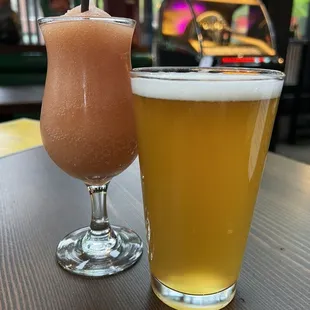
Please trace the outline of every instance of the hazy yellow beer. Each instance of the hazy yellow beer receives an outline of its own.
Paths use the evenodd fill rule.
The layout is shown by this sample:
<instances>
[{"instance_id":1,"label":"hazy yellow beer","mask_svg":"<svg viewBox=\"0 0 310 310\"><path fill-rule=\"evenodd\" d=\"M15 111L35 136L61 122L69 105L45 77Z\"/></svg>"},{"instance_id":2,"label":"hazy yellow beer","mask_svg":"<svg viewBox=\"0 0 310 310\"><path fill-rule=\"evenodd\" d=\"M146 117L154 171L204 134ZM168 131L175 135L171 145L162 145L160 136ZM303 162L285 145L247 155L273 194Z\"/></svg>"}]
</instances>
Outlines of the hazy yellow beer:
<instances>
[{"instance_id":1,"label":"hazy yellow beer","mask_svg":"<svg viewBox=\"0 0 310 310\"><path fill-rule=\"evenodd\" d=\"M230 302L235 292L235 284L238 278L263 169L283 82L283 74L272 71L221 70L214 71L206 70L163 72L159 69L138 69L132 72L132 86L135 99L135 108L146 225L149 244L149 258L154 291L164 302L177 309L187 309L193 307L201 309L220 309Z\"/></svg>"}]
</instances>

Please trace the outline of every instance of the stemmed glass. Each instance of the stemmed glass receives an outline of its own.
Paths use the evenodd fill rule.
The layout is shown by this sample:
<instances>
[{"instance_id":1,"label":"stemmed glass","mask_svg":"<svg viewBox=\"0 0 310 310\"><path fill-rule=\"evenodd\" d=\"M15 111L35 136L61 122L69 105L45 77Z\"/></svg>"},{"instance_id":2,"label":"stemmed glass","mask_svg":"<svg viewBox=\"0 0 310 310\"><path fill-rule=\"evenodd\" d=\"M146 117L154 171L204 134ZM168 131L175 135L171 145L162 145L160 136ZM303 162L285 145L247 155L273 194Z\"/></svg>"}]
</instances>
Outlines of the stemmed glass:
<instances>
[{"instance_id":1,"label":"stemmed glass","mask_svg":"<svg viewBox=\"0 0 310 310\"><path fill-rule=\"evenodd\" d=\"M131 66L130 61L131 42L135 24L133 20L121 18L79 17L52 17L39 19L39 23L46 43L48 58L48 69L41 115L41 133L44 146L52 160L64 171L70 175L83 181L86 185L91 199L92 216L90 227L79 229L69 234L59 243L56 254L58 263L65 269L73 273L93 277L109 275L119 272L133 265L142 254L142 243L138 235L130 229L110 225L107 213L107 192L109 183L113 177L125 170L136 157L136 140L129 72Z\"/></svg>"}]
</instances>

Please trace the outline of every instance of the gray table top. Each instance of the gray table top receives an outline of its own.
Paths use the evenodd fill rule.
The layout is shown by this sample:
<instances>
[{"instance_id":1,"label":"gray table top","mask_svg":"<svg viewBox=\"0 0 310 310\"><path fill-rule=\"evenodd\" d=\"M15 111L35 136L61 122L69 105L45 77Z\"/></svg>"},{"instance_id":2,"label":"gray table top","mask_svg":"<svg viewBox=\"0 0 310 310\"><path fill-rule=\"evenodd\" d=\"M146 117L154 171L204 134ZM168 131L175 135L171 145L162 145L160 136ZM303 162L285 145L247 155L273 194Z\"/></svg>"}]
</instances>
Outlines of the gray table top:
<instances>
[{"instance_id":1,"label":"gray table top","mask_svg":"<svg viewBox=\"0 0 310 310\"><path fill-rule=\"evenodd\" d=\"M64 271L56 264L54 256L56 245L64 235L78 228L89 224L90 216L89 197L84 184L66 175L52 163L42 147L0 159L0 310L37 309L77 309L150 310L169 309L151 293L146 249L141 260L133 268L118 275L100 279L90 279L74 276ZM226 309L231 310L310 310L310 167L276 155L270 154L268 159L255 213L238 287L236 298ZM113 180L109 190L109 213L112 222L131 227L145 240L145 235L138 165L136 161L128 170Z\"/></svg>"}]
</instances>

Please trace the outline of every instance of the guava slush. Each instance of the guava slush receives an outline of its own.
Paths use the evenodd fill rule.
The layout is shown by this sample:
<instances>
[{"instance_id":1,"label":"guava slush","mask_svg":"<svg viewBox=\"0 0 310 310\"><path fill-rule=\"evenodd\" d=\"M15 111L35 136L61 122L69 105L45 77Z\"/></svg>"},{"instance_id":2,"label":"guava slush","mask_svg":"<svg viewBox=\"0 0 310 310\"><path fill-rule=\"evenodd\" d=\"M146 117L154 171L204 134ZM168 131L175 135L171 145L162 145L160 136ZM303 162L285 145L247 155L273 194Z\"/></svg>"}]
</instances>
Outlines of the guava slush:
<instances>
[{"instance_id":1,"label":"guava slush","mask_svg":"<svg viewBox=\"0 0 310 310\"><path fill-rule=\"evenodd\" d=\"M136 139L129 71L131 67L130 55L131 43L134 27L114 23L107 13L91 5L89 12L80 13L80 7L74 8L56 22L47 23L41 27L47 47L48 59L48 70L41 116L41 132L44 145L49 155L58 166L72 176L78 178L91 185L101 185L129 166L136 156ZM75 20L67 17L80 17Z\"/></svg>"}]
</instances>

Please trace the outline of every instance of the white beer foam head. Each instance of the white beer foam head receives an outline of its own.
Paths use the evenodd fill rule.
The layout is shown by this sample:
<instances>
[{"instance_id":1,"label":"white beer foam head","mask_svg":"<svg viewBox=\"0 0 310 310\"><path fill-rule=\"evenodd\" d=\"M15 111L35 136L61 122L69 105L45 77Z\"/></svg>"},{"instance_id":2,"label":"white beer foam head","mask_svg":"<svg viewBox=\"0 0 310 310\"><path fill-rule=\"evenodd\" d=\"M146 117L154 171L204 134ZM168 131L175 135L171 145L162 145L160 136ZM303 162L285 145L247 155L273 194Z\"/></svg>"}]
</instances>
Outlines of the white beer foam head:
<instances>
[{"instance_id":1,"label":"white beer foam head","mask_svg":"<svg viewBox=\"0 0 310 310\"><path fill-rule=\"evenodd\" d=\"M266 100L280 97L283 85L283 76L279 73L278 75L274 74L257 74L232 72L234 74L203 72L172 72L168 73L160 72L138 72L132 74L131 82L133 93L143 97L158 99L193 101L243 101Z\"/></svg>"}]
</instances>

